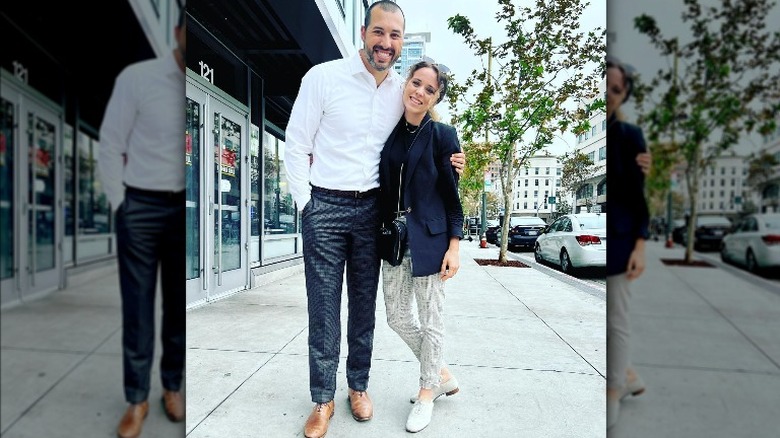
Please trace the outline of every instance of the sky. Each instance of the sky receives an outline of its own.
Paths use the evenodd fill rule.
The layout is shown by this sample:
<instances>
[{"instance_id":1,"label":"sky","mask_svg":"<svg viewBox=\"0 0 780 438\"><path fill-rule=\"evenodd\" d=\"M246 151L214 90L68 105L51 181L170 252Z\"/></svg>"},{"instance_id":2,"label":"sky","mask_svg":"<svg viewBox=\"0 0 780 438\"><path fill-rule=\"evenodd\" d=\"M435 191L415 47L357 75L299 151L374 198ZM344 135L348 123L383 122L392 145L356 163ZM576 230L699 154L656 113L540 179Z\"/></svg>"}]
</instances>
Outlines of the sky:
<instances>
[{"instance_id":1,"label":"sky","mask_svg":"<svg viewBox=\"0 0 780 438\"><path fill-rule=\"evenodd\" d=\"M683 0L658 0L654 1L634 0L611 0L608 4L608 52L618 57L623 61L634 66L642 79L649 81L659 69L669 69L674 61L670 58L662 57L654 47L650 45L649 38L635 30L633 26L633 18L644 13L654 17L663 35L668 38L678 36L681 42L689 41L691 37L688 24L683 23L681 17L684 6ZM744 136L739 144L734 147L734 151L741 155L747 155L765 146L762 139L759 135ZM780 23L780 7L775 6L766 19L768 30L778 29L776 23ZM623 108L629 120L636 120L636 113L629 100ZM704 6L720 4L720 0L702 0ZM678 70L682 71L682 64L678 64Z\"/></svg>"},{"instance_id":2,"label":"sky","mask_svg":"<svg viewBox=\"0 0 780 438\"><path fill-rule=\"evenodd\" d=\"M495 15L499 8L497 0L483 0L479 1L469 0L395 0L403 10L406 18L406 33L431 32L431 42L426 44L426 56L448 66L460 83L475 69L479 69L488 60L478 58L464 42L461 36L454 33L447 26L447 19L457 14L467 17L479 38L491 36L502 42L507 38L503 26L496 23ZM582 30L606 26L606 0L593 0L582 17ZM559 155L571 150L576 144L576 137L572 134L566 134L555 140L554 144L547 148L552 154ZM436 107L445 122L451 119L446 103L443 103ZM519 0L515 2L518 6L533 5L535 1Z\"/></svg>"}]
</instances>

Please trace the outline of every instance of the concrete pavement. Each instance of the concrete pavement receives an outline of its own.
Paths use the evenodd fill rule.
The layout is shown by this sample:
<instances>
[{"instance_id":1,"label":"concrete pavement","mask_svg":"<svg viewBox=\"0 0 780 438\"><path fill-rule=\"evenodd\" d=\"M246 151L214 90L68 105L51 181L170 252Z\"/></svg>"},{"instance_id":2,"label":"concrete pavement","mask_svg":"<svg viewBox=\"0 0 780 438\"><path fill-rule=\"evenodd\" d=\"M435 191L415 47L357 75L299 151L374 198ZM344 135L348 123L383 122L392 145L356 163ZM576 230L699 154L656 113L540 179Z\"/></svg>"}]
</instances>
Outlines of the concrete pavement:
<instances>
[{"instance_id":1,"label":"concrete pavement","mask_svg":"<svg viewBox=\"0 0 780 438\"><path fill-rule=\"evenodd\" d=\"M4 438L116 437L116 427L127 406L124 400L122 381L121 312L119 286L115 262L105 267L71 278L67 288L27 303L3 310L0 315L2 367L0 382L2 401L0 412L0 435ZM184 423L171 423L165 416L160 399L162 392L159 376L160 345L158 335L151 381L150 409L141 435L146 438L167 438L184 436Z\"/></svg>"},{"instance_id":2,"label":"concrete pavement","mask_svg":"<svg viewBox=\"0 0 780 438\"><path fill-rule=\"evenodd\" d=\"M461 272L446 284L446 359L459 381L461 392L436 402L432 423L418 435L433 437L605 437L605 301L533 268L479 266L473 259L497 257L497 249L479 249L477 241L461 243ZM313 406L309 396L306 297L303 274L299 273L188 311L187 402L186 435L193 438L218 437L302 437L303 426ZM353 421L349 410L345 372L346 341L342 339L342 357L338 373L335 413L327 437L406 437L405 422L410 408L409 397L417 393L419 366L406 345L388 326L380 287L371 378L368 391L374 402L374 419L364 423ZM342 334L346 333L346 297L344 293L342 316Z\"/></svg>"},{"instance_id":3,"label":"concrete pavement","mask_svg":"<svg viewBox=\"0 0 780 438\"><path fill-rule=\"evenodd\" d=\"M661 262L662 258L681 259L685 253L681 245L669 250L663 247L663 242L647 242L647 271L633 284L630 311L632 322L632 359L647 386L646 392L635 398L629 397L621 406L620 422L608 433L611 438L678 437L777 437L780 430L780 314L780 284L747 274L737 268L720 263L716 253L696 254L696 259L709 261L713 268L669 266Z\"/></svg>"}]
</instances>

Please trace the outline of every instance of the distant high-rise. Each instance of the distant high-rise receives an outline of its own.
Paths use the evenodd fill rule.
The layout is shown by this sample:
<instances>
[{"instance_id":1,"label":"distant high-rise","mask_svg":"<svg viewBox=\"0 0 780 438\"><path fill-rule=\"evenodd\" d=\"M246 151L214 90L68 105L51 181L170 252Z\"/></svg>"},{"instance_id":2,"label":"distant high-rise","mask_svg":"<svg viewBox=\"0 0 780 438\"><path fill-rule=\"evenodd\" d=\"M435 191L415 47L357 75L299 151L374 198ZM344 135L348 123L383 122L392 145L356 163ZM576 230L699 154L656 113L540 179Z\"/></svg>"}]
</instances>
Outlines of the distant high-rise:
<instances>
[{"instance_id":1,"label":"distant high-rise","mask_svg":"<svg viewBox=\"0 0 780 438\"><path fill-rule=\"evenodd\" d=\"M404 38L404 43L401 56L398 61L394 64L394 68L402 77L406 76L410 67L425 58L425 43L430 42L430 32L422 32L420 33L407 33Z\"/></svg>"}]
</instances>

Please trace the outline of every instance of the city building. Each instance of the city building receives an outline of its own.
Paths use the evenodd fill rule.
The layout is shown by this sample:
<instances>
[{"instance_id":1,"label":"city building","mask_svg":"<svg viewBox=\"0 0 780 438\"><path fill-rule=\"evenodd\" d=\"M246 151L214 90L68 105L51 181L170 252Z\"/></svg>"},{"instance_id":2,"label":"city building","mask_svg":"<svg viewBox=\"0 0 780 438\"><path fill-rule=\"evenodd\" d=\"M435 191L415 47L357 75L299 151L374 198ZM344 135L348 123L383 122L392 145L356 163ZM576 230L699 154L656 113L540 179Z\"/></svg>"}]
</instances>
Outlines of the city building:
<instances>
[{"instance_id":1,"label":"city building","mask_svg":"<svg viewBox=\"0 0 780 438\"><path fill-rule=\"evenodd\" d=\"M761 151L773 156L778 164L774 166L773 171L767 182L758 194L758 207L760 212L780 212L780 127L779 125L774 132L764 138L764 147ZM780 121L777 122L780 125Z\"/></svg>"},{"instance_id":2,"label":"city building","mask_svg":"<svg viewBox=\"0 0 780 438\"><path fill-rule=\"evenodd\" d=\"M583 184L576 192L576 203L573 207L574 212L586 211L589 204L598 211L607 212L607 179L606 170L607 144L606 137L607 123L606 112L602 110L590 112L589 119L590 129L577 136L577 143L575 148L590 158L596 167L596 172L588 179ZM606 95L606 80L602 80L598 86L598 95L587 104L591 104L593 100Z\"/></svg>"},{"instance_id":3,"label":"city building","mask_svg":"<svg viewBox=\"0 0 780 438\"><path fill-rule=\"evenodd\" d=\"M431 36L430 32L423 32L421 33L408 33L404 35L404 44L402 50L401 56L393 67L397 73L403 77L407 75L410 67L416 63L425 59L425 44L431 41Z\"/></svg>"},{"instance_id":4,"label":"city building","mask_svg":"<svg viewBox=\"0 0 780 438\"><path fill-rule=\"evenodd\" d=\"M99 144L98 131L116 76L128 64L162 54L174 47L173 28L179 16L179 5L173 1L122 0L79 6L71 2L49 2L44 6L35 2L4 2L0 16L0 41L4 42L0 64L0 305L7 308L66 287L73 275L90 273L103 268L116 268L113 218L96 173ZM109 50L105 49L106 40L111 41Z\"/></svg>"},{"instance_id":5,"label":"city building","mask_svg":"<svg viewBox=\"0 0 780 438\"><path fill-rule=\"evenodd\" d=\"M538 216L548 220L555 211L555 207L559 199L560 181L562 168L558 157L543 152L530 158L526 167L520 170L519 175L515 178L513 186L513 207L512 216Z\"/></svg>"},{"instance_id":6,"label":"city building","mask_svg":"<svg viewBox=\"0 0 780 438\"><path fill-rule=\"evenodd\" d=\"M529 158L525 168L520 169L518 175L513 179L512 188L512 210L509 216L538 216L548 220L555 211L555 207L560 200L559 193L560 188L561 166L559 158L550 154L546 151L542 151ZM491 163L486 174L486 191L494 194L499 201L499 205L503 206L503 190L499 171L500 165L496 163ZM551 204L551 197L555 198Z\"/></svg>"},{"instance_id":7,"label":"city building","mask_svg":"<svg viewBox=\"0 0 780 438\"><path fill-rule=\"evenodd\" d=\"M302 78L312 66L331 60L351 56L362 45L360 31L369 2L365 0L290 2L280 0L217 2L202 0L189 0L187 4L188 28L186 87L187 191L187 307L194 307L262 283L279 272L302 268L302 243L299 214L289 192L284 164L285 130Z\"/></svg>"},{"instance_id":8,"label":"city building","mask_svg":"<svg viewBox=\"0 0 780 438\"><path fill-rule=\"evenodd\" d=\"M710 214L725 215L733 219L739 216L747 203L757 206L760 198L759 193L752 189L747 180L748 176L749 158L731 153L713 159L700 176L697 210L698 214ZM672 176L673 190L680 194L685 201L684 208L688 212L690 194L685 175L685 165L681 164L674 169Z\"/></svg>"}]
</instances>

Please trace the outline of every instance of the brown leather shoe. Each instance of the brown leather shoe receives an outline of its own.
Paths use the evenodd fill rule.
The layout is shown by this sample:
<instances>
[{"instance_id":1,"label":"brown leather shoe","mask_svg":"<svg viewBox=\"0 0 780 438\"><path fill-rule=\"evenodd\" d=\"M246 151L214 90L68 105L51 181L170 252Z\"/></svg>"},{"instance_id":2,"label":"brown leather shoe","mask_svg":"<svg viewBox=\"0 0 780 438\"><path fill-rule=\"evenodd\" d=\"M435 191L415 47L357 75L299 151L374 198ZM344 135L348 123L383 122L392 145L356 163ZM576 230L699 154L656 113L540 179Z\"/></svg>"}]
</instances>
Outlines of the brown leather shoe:
<instances>
[{"instance_id":1,"label":"brown leather shoe","mask_svg":"<svg viewBox=\"0 0 780 438\"><path fill-rule=\"evenodd\" d=\"M334 414L334 408L335 404L332 399L330 402L317 404L307 420L305 425L304 434L306 438L319 438L324 437L327 431L330 419Z\"/></svg>"},{"instance_id":2,"label":"brown leather shoe","mask_svg":"<svg viewBox=\"0 0 780 438\"><path fill-rule=\"evenodd\" d=\"M129 405L117 428L117 435L121 438L136 438L140 436L144 419L145 419L148 413L149 405L147 400L143 402Z\"/></svg>"},{"instance_id":3,"label":"brown leather shoe","mask_svg":"<svg viewBox=\"0 0 780 438\"><path fill-rule=\"evenodd\" d=\"M366 391L356 391L350 388L348 392L348 396L351 407L352 415L354 419L361 422L371 420L373 413L373 409L372 402Z\"/></svg>"},{"instance_id":4,"label":"brown leather shoe","mask_svg":"<svg viewBox=\"0 0 780 438\"><path fill-rule=\"evenodd\" d=\"M185 406L183 397L180 391L174 391L164 390L162 400L165 412L170 421L175 422L180 422L184 420L185 416Z\"/></svg>"}]
</instances>

